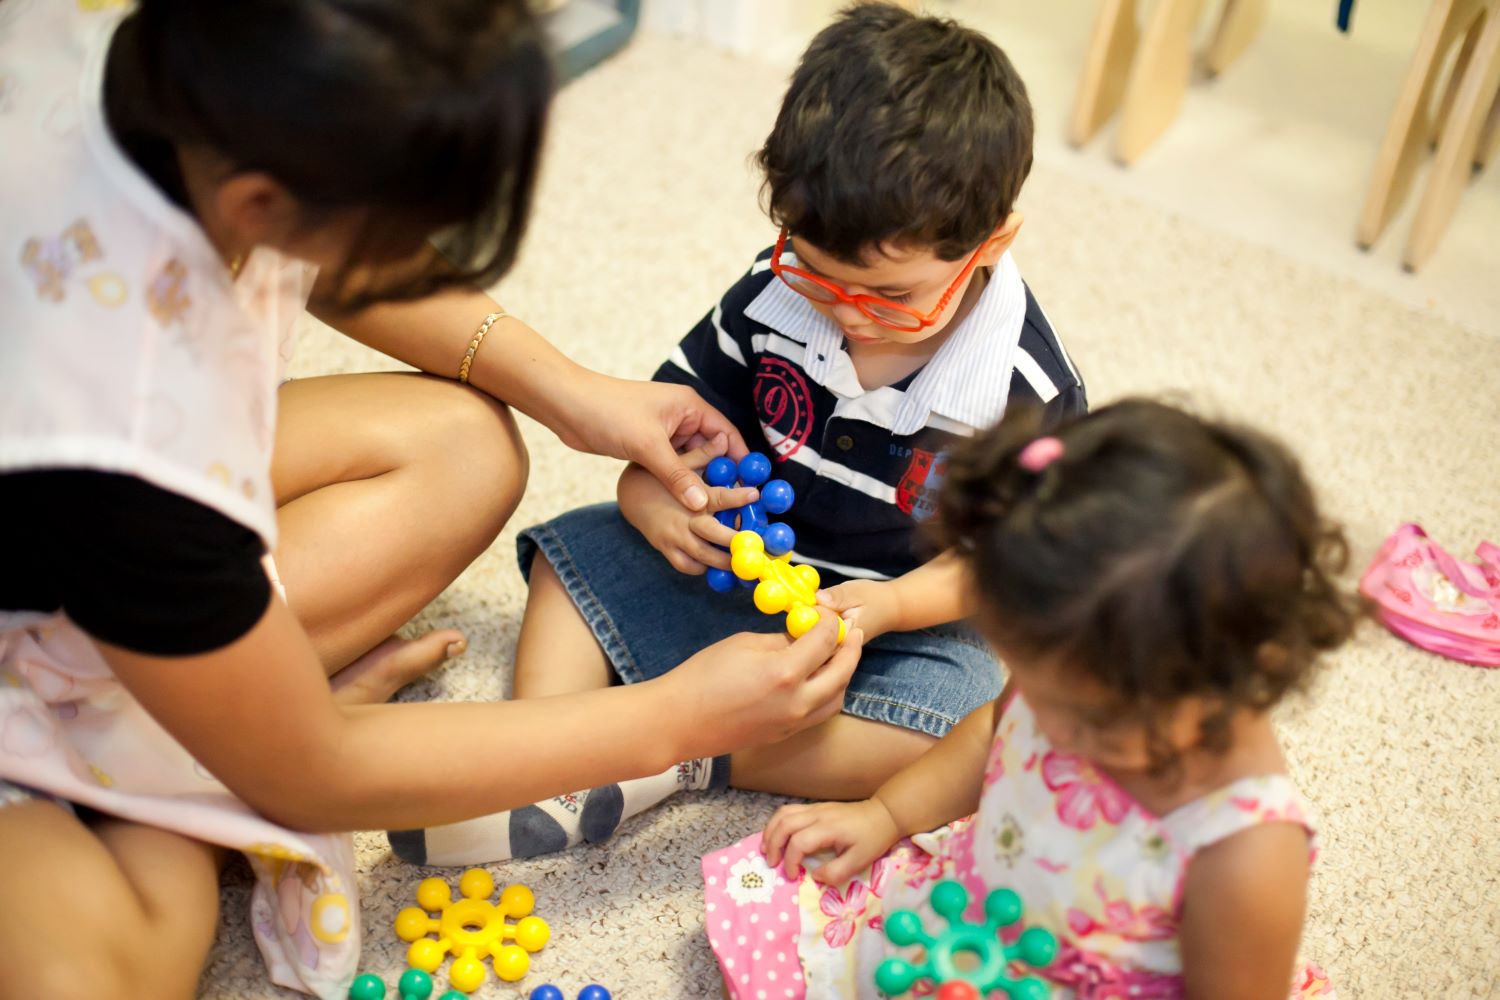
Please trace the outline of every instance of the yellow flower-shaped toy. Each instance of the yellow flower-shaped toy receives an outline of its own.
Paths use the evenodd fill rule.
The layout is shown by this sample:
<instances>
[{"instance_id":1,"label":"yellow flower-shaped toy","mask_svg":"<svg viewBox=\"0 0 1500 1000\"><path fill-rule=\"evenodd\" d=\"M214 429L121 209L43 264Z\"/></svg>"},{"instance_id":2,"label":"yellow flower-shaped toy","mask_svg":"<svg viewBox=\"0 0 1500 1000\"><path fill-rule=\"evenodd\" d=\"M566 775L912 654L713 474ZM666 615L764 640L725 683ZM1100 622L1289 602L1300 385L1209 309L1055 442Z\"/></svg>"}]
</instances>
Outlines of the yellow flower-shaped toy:
<instances>
[{"instance_id":1,"label":"yellow flower-shaped toy","mask_svg":"<svg viewBox=\"0 0 1500 1000\"><path fill-rule=\"evenodd\" d=\"M773 557L767 554L764 539L754 531L746 530L737 533L730 542L731 567L735 575L742 580L759 580L753 595L756 607L765 614L786 613L786 629L793 638L799 638L817 624L821 615L816 605L820 579L817 571L812 565L791 565L789 552ZM842 642L847 632L847 623L839 619L838 641Z\"/></svg>"},{"instance_id":2,"label":"yellow flower-shaped toy","mask_svg":"<svg viewBox=\"0 0 1500 1000\"><path fill-rule=\"evenodd\" d=\"M431 975L450 953L455 957L447 975L452 988L471 994L486 982L484 958L491 957L496 975L505 982L517 982L529 972L530 954L539 951L550 938L550 928L544 920L531 914L535 904L533 892L524 885L513 885L502 891L498 905L488 901L496 886L488 872L478 868L465 871L458 884L462 899L453 902L449 885L441 878L428 878L419 884L416 895L418 906L404 909L395 920L397 937L411 943L407 954L409 965ZM437 940L425 937L432 932Z\"/></svg>"}]
</instances>

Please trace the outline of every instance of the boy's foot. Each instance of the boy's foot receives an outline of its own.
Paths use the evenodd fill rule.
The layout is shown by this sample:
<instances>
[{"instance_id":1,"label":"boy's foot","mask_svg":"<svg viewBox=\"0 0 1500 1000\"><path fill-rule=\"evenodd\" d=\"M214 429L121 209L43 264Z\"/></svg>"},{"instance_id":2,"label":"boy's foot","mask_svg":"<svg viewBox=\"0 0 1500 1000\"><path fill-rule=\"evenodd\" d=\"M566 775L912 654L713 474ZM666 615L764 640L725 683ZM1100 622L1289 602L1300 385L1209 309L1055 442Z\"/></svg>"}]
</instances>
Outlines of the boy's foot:
<instances>
[{"instance_id":1,"label":"boy's foot","mask_svg":"<svg viewBox=\"0 0 1500 1000\"><path fill-rule=\"evenodd\" d=\"M400 689L453 657L460 655L467 649L463 634L453 629L439 629L409 640L393 636L333 675L330 680L335 700L342 704L378 704L386 702Z\"/></svg>"},{"instance_id":2,"label":"boy's foot","mask_svg":"<svg viewBox=\"0 0 1500 1000\"><path fill-rule=\"evenodd\" d=\"M611 837L620 823L679 791L727 788L729 757L688 760L658 775L603 786L584 792L561 796L499 814L423 830L389 831L388 836L393 853L409 863L448 866L474 865L554 853L582 842L599 843Z\"/></svg>"}]
</instances>

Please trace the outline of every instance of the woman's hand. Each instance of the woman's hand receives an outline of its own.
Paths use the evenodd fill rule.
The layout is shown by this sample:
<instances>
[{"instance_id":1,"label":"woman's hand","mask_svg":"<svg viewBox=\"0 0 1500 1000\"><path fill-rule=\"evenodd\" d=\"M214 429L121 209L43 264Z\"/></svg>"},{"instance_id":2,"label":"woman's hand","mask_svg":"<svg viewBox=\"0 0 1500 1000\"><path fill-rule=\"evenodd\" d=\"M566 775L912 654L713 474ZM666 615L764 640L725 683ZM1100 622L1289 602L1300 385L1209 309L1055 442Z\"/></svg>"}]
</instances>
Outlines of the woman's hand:
<instances>
[{"instance_id":1,"label":"woman's hand","mask_svg":"<svg viewBox=\"0 0 1500 1000\"><path fill-rule=\"evenodd\" d=\"M748 453L743 439L733 424L686 385L625 380L588 372L588 377L556 386L556 394L566 402L551 409L554 416L547 424L571 448L631 461L650 472L685 509L704 512L710 498L702 478L679 453L722 435L727 443L727 453L736 460Z\"/></svg>"},{"instance_id":2,"label":"woman's hand","mask_svg":"<svg viewBox=\"0 0 1500 1000\"><path fill-rule=\"evenodd\" d=\"M702 575L709 566L729 570L730 555L727 549L735 533L734 529L719 522L713 515L719 511L732 510L758 499L759 491L751 487L707 487L708 503L703 513L694 513L685 509L657 478L639 466L631 465L621 475L617 495L622 515L677 571L691 575ZM720 435L680 456L687 467L695 472L701 471L710 459L725 454L728 448L728 437Z\"/></svg>"},{"instance_id":3,"label":"woman's hand","mask_svg":"<svg viewBox=\"0 0 1500 1000\"><path fill-rule=\"evenodd\" d=\"M817 592L818 604L836 612L851 626L858 625L865 635L867 641L890 631L901 631L902 602L898 588L894 582L883 582L868 580L853 580Z\"/></svg>"},{"instance_id":4,"label":"woman's hand","mask_svg":"<svg viewBox=\"0 0 1500 1000\"><path fill-rule=\"evenodd\" d=\"M689 742L678 748L677 759L722 754L780 741L841 711L844 691L861 655L863 637L858 629L851 630L841 644L837 640L837 621L825 614L814 628L795 641L785 634L741 633L727 638L699 652L662 677L646 684L664 684L673 690L668 703L676 721L691 720ZM641 719L643 732L657 725L650 719Z\"/></svg>"},{"instance_id":5,"label":"woman's hand","mask_svg":"<svg viewBox=\"0 0 1500 1000\"><path fill-rule=\"evenodd\" d=\"M773 867L781 866L785 877L794 880L800 877L806 857L823 852L832 852L836 857L820 865L808 866L810 876L820 883L838 885L859 872L889 850L900 839L900 831L891 813L877 796L863 801L787 805L778 809L766 826L762 839L762 849L768 864Z\"/></svg>"}]
</instances>

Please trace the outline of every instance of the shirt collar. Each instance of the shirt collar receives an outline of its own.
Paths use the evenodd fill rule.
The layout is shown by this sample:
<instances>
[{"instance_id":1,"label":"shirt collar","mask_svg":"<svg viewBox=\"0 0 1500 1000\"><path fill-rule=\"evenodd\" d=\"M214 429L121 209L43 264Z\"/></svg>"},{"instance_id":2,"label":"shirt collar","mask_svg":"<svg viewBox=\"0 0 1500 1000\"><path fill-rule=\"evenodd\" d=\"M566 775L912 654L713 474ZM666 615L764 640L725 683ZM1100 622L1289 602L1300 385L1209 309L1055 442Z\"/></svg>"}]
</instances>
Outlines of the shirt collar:
<instances>
[{"instance_id":1,"label":"shirt collar","mask_svg":"<svg viewBox=\"0 0 1500 1000\"><path fill-rule=\"evenodd\" d=\"M1010 253L1006 253L993 269L977 303L908 387L890 430L896 435L908 435L923 427L933 412L977 429L990 426L1001 417L1007 404L1016 347L1019 343L1026 312L1026 290ZM779 279L772 279L744 311L746 316L805 346L802 370L817 384L827 387L843 349L843 335L835 324ZM769 262L760 262L757 267L769 267Z\"/></svg>"}]
</instances>

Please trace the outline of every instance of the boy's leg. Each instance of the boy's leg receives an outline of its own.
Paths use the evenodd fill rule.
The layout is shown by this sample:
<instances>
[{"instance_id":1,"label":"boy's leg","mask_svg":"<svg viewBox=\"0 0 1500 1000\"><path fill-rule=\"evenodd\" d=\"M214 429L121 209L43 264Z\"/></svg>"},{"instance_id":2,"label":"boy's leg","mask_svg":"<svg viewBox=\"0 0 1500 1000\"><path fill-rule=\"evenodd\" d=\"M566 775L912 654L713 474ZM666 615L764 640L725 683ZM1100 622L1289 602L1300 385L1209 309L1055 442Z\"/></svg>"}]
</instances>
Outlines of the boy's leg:
<instances>
[{"instance_id":1,"label":"boy's leg","mask_svg":"<svg viewBox=\"0 0 1500 1000\"><path fill-rule=\"evenodd\" d=\"M0 884L4 884L7 905L0 908L0 963L3 997L96 1000L150 997L165 1000L189 1000L196 995L199 979L217 928L219 858L214 847L165 831L122 821L107 821L91 829L56 803L38 800L0 807Z\"/></svg>"},{"instance_id":2,"label":"boy's leg","mask_svg":"<svg viewBox=\"0 0 1500 1000\"><path fill-rule=\"evenodd\" d=\"M927 734L842 713L779 743L736 752L731 757L729 784L735 788L820 800L849 800L869 797L892 775L922 755L937 739Z\"/></svg>"},{"instance_id":3,"label":"boy's leg","mask_svg":"<svg viewBox=\"0 0 1500 1000\"><path fill-rule=\"evenodd\" d=\"M545 555L538 553L533 561L529 581L529 591L517 646L513 693L515 699L536 698L608 687L614 679L607 657Z\"/></svg>"},{"instance_id":4,"label":"boy's leg","mask_svg":"<svg viewBox=\"0 0 1500 1000\"><path fill-rule=\"evenodd\" d=\"M623 821L653 806L679 791L725 787L728 761L705 758L680 763L658 774L563 795L510 811L425 830L391 831L388 836L394 853L416 864L469 865L553 853L586 841L597 843L609 838ZM546 555L539 550L531 561L528 599L517 647L514 694L517 699L553 696L608 686L615 677L608 658Z\"/></svg>"}]
</instances>

